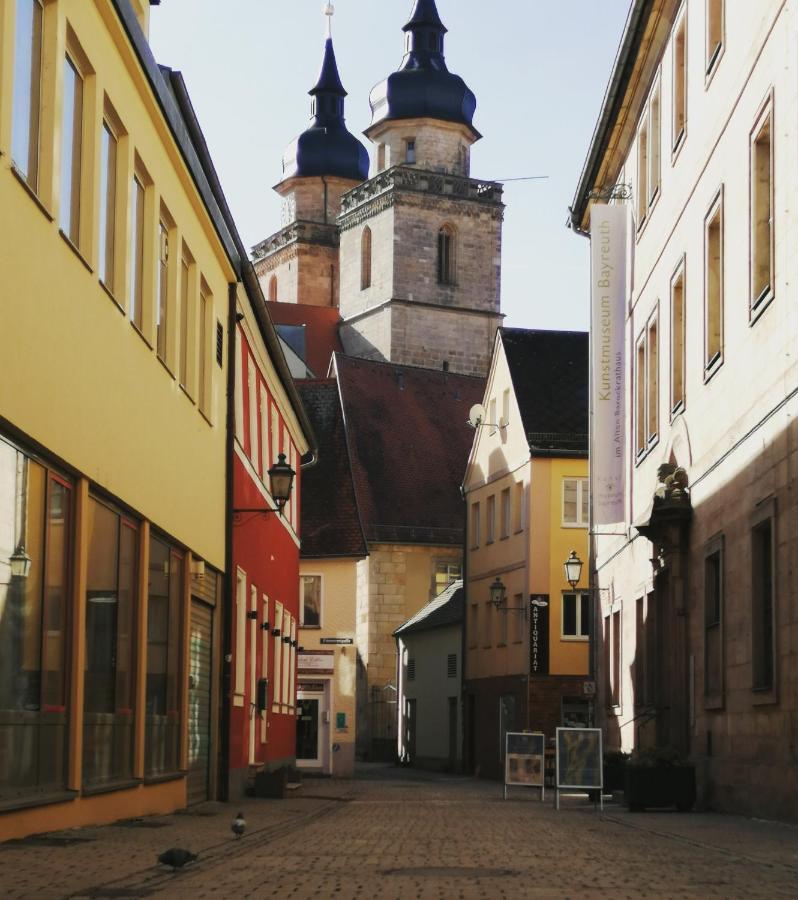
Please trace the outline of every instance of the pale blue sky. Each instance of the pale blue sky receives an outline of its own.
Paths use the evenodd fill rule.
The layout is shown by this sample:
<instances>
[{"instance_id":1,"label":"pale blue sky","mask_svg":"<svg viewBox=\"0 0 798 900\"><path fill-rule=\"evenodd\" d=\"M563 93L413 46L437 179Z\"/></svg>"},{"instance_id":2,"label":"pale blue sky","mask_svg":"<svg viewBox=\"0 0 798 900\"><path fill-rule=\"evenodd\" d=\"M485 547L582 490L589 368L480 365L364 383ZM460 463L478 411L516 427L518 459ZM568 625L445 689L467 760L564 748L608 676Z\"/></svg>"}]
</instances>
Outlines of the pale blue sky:
<instances>
[{"instance_id":1,"label":"pale blue sky","mask_svg":"<svg viewBox=\"0 0 798 900\"><path fill-rule=\"evenodd\" d=\"M438 0L439 12L448 29L446 52L449 69L462 76L477 96L476 128L484 135L472 154L472 176L486 179L548 174L549 180L511 183L505 189L502 309L510 326L586 330L588 323L588 243L565 228L567 208L573 196L628 11L629 0ZM244 243L249 247L280 228L279 198L270 188L280 179L283 148L307 125L310 109L308 91L315 82L322 56L325 24L321 0L165 0L152 11L151 42L157 61L182 71ZM403 53L402 25L407 21L413 0L337 0L333 31L341 77L347 90L347 124L359 136L370 120L368 96L372 86L398 67Z\"/></svg>"}]
</instances>

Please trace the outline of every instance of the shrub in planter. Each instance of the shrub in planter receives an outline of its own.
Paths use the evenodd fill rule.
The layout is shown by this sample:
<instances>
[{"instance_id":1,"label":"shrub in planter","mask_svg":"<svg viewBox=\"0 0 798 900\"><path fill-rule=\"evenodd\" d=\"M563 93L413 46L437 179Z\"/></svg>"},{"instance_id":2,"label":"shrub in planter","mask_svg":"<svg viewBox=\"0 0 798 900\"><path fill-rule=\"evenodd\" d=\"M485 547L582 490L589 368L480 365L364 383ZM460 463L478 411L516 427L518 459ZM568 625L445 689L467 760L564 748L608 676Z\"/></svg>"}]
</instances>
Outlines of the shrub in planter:
<instances>
[{"instance_id":1,"label":"shrub in planter","mask_svg":"<svg viewBox=\"0 0 798 900\"><path fill-rule=\"evenodd\" d=\"M696 798L695 767L687 762L672 748L648 748L634 753L626 766L625 777L625 799L630 811L641 811L647 808L668 808L674 806L680 811L689 811L694 806Z\"/></svg>"},{"instance_id":2,"label":"shrub in planter","mask_svg":"<svg viewBox=\"0 0 798 900\"><path fill-rule=\"evenodd\" d=\"M621 751L609 751L604 754L603 763L603 788L606 793L610 793L617 790L624 790L625 786L625 774L626 766L631 755Z\"/></svg>"}]
</instances>

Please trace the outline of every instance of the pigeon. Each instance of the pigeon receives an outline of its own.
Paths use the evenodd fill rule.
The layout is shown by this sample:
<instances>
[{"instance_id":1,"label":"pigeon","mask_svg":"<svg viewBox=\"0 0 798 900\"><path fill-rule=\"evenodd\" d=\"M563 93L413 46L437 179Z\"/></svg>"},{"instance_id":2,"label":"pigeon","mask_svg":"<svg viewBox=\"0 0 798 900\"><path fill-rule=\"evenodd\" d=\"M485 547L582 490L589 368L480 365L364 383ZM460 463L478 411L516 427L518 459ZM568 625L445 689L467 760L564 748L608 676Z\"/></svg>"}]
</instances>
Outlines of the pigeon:
<instances>
[{"instance_id":1,"label":"pigeon","mask_svg":"<svg viewBox=\"0 0 798 900\"><path fill-rule=\"evenodd\" d=\"M161 864L172 867L173 872L183 868L187 864L196 860L198 855L182 848L171 848L159 856L158 860Z\"/></svg>"},{"instance_id":2,"label":"pigeon","mask_svg":"<svg viewBox=\"0 0 798 900\"><path fill-rule=\"evenodd\" d=\"M236 837L236 839L241 838L244 834L246 827L246 821L242 812L239 812L231 825L231 829Z\"/></svg>"}]
</instances>

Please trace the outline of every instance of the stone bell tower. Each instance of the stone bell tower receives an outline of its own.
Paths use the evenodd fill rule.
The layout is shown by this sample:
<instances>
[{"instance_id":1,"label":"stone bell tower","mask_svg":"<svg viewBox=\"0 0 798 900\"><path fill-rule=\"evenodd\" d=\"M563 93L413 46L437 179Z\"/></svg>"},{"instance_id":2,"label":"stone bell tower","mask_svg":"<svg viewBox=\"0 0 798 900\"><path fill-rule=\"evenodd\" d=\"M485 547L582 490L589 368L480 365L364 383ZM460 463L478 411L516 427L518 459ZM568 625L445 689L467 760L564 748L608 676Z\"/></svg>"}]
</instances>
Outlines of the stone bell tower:
<instances>
[{"instance_id":1,"label":"stone bell tower","mask_svg":"<svg viewBox=\"0 0 798 900\"><path fill-rule=\"evenodd\" d=\"M405 31L405 54L399 69L371 90L372 123L365 132L374 148L371 178L343 195L339 219L341 272L340 297L341 335L345 351L351 355L478 375L486 375L496 329L500 324L501 235L504 209L501 184L470 177L470 148L481 136L472 123L477 98L460 77L448 71L444 54L445 29L433 0L416 0Z\"/></svg>"}]
</instances>

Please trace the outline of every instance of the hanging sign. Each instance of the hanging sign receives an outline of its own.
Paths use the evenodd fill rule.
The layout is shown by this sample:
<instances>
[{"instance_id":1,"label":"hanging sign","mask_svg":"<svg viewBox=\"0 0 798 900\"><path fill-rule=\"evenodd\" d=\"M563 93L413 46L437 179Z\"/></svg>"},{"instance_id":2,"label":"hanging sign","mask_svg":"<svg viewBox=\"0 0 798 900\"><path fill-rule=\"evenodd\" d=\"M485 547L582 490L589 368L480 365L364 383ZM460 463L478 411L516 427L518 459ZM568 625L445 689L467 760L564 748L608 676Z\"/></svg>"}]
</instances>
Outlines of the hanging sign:
<instances>
[{"instance_id":1,"label":"hanging sign","mask_svg":"<svg viewBox=\"0 0 798 900\"><path fill-rule=\"evenodd\" d=\"M549 674L549 595L532 595L530 599L530 672L532 676Z\"/></svg>"},{"instance_id":2,"label":"hanging sign","mask_svg":"<svg viewBox=\"0 0 798 900\"><path fill-rule=\"evenodd\" d=\"M628 210L624 204L612 205L594 203L591 207L590 227L591 241L591 430L590 439L593 523L603 525L624 521L625 394L625 328L627 265L626 261Z\"/></svg>"}]
</instances>

